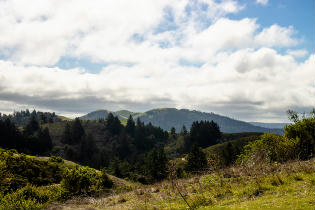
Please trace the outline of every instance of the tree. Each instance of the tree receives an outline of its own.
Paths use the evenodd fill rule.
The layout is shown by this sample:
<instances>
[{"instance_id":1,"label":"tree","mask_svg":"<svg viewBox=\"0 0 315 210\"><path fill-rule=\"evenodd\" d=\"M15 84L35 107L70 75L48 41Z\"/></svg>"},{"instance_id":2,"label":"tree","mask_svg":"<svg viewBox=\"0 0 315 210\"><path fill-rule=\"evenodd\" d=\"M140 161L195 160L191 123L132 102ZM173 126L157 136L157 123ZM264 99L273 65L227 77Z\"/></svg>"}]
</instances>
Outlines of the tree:
<instances>
[{"instance_id":1,"label":"tree","mask_svg":"<svg viewBox=\"0 0 315 210\"><path fill-rule=\"evenodd\" d=\"M185 125L183 125L181 131L181 135L185 136L186 134L187 136L188 132Z\"/></svg>"},{"instance_id":2,"label":"tree","mask_svg":"<svg viewBox=\"0 0 315 210\"><path fill-rule=\"evenodd\" d=\"M38 122L33 114L35 112L32 112L32 115L30 119L29 120L28 124L25 126L24 130L24 134L27 136L34 134L34 132L38 131L39 127L39 123Z\"/></svg>"},{"instance_id":3,"label":"tree","mask_svg":"<svg viewBox=\"0 0 315 210\"><path fill-rule=\"evenodd\" d=\"M44 143L46 150L46 151L50 151L52 148L52 141L50 135L49 130L46 126L46 129L45 127L42 133L42 136L40 140Z\"/></svg>"},{"instance_id":4,"label":"tree","mask_svg":"<svg viewBox=\"0 0 315 210\"><path fill-rule=\"evenodd\" d=\"M159 181L165 178L167 173L167 165L168 161L163 147L158 148L153 149L153 151L148 154L146 159L147 165L147 173L155 180Z\"/></svg>"},{"instance_id":5,"label":"tree","mask_svg":"<svg viewBox=\"0 0 315 210\"><path fill-rule=\"evenodd\" d=\"M197 173L206 169L208 164L205 153L201 150L201 148L194 144L190 152L187 157L187 162L185 167L187 171L189 171L193 173Z\"/></svg>"},{"instance_id":6,"label":"tree","mask_svg":"<svg viewBox=\"0 0 315 210\"><path fill-rule=\"evenodd\" d=\"M72 144L76 144L80 143L80 142L82 138L85 134L84 128L83 127L79 118L75 118L75 119L72 125L71 133L72 139L71 137L72 141Z\"/></svg>"},{"instance_id":7,"label":"tree","mask_svg":"<svg viewBox=\"0 0 315 210\"><path fill-rule=\"evenodd\" d=\"M175 127L172 127L170 132L173 137L175 137L176 133L176 131Z\"/></svg>"},{"instance_id":8,"label":"tree","mask_svg":"<svg viewBox=\"0 0 315 210\"><path fill-rule=\"evenodd\" d=\"M213 121L199 121L201 122L196 121L194 123L193 121L190 131L190 140L193 144L197 144L197 146L204 148L218 143L220 138L221 138L221 133L218 125Z\"/></svg>"},{"instance_id":9,"label":"tree","mask_svg":"<svg viewBox=\"0 0 315 210\"><path fill-rule=\"evenodd\" d=\"M297 139L298 141L297 147L298 145L298 147L296 151L299 158L303 160L309 159L315 156L315 149L314 151L315 146L315 118L308 118L300 121L298 121L294 124L289 125L285 127L285 136L288 138L293 139Z\"/></svg>"},{"instance_id":10,"label":"tree","mask_svg":"<svg viewBox=\"0 0 315 210\"><path fill-rule=\"evenodd\" d=\"M129 117L127 121L127 123L125 129L128 134L132 137L134 137L135 131L135 123L131 115L129 115Z\"/></svg>"},{"instance_id":11,"label":"tree","mask_svg":"<svg viewBox=\"0 0 315 210\"><path fill-rule=\"evenodd\" d=\"M120 132L123 126L121 124L120 120L111 113L109 113L106 120L106 128L114 135L118 135Z\"/></svg>"},{"instance_id":12,"label":"tree","mask_svg":"<svg viewBox=\"0 0 315 210\"><path fill-rule=\"evenodd\" d=\"M71 129L69 123L66 123L62 137L61 142L62 140L62 143L71 145L72 143Z\"/></svg>"}]
</instances>

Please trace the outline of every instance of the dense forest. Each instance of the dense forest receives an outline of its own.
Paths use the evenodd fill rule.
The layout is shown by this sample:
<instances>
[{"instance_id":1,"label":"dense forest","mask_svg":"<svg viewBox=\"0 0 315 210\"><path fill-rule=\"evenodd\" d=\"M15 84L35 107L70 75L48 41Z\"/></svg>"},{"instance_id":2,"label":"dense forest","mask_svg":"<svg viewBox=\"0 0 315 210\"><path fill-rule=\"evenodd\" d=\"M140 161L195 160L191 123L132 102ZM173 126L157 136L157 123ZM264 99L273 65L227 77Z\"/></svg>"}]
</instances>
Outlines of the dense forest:
<instances>
[{"instance_id":1,"label":"dense forest","mask_svg":"<svg viewBox=\"0 0 315 210\"><path fill-rule=\"evenodd\" d=\"M1 139L0 146L7 149L15 149L19 152L28 154L45 156L56 155L75 162L98 169L106 168L108 172L118 177L127 178L144 183L150 183L165 178L167 161L172 157L179 157L189 152L193 145L203 148L216 144L221 140L221 133L219 127L215 122L204 121L194 122L189 133L184 125L180 133L176 133L175 127L169 132L165 131L159 127L155 127L151 123L145 124L138 118L135 122L130 114L125 126L121 124L119 118L110 113L106 119L102 119L91 121L83 121L77 118L72 121L56 122L55 123L43 120L42 116L56 116L52 114L45 113L34 111L31 114L27 111L17 112L11 117L4 117L0 122L0 131ZM28 120L25 126L17 127L14 122L21 118L19 116L28 116ZM178 141L180 145L175 149L171 148L167 155L164 147ZM55 127L57 124L61 128L56 131ZM160 168L162 171L156 173L156 168ZM98 136L93 131L94 129L98 130ZM50 130L53 130L54 134L50 135Z\"/></svg>"}]
</instances>

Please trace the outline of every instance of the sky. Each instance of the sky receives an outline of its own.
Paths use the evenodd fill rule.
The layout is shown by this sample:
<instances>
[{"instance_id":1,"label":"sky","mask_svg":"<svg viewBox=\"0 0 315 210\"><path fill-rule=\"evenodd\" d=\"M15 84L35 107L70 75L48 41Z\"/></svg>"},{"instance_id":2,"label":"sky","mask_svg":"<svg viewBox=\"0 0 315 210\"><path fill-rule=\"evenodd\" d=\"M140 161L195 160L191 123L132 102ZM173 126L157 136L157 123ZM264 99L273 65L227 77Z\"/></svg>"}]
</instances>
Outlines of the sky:
<instances>
[{"instance_id":1,"label":"sky","mask_svg":"<svg viewBox=\"0 0 315 210\"><path fill-rule=\"evenodd\" d=\"M293 109L299 112L309 112L315 105L315 65L314 61L315 15L314 0L144 0L0 0L0 112L8 113L25 109L47 111L51 111L70 117L74 117L99 109L117 110L124 109L140 112L155 108L173 107L212 112L247 121L274 122L287 122L286 109Z\"/></svg>"}]
</instances>

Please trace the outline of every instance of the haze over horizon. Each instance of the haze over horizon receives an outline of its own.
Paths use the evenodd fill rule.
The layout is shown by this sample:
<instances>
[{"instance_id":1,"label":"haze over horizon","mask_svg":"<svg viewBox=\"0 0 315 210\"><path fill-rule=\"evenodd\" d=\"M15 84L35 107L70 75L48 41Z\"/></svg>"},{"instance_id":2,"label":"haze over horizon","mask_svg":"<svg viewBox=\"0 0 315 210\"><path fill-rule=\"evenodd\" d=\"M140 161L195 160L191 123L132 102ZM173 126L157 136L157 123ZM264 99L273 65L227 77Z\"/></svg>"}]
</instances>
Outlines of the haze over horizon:
<instances>
[{"instance_id":1,"label":"haze over horizon","mask_svg":"<svg viewBox=\"0 0 315 210\"><path fill-rule=\"evenodd\" d=\"M245 121L276 122L287 122L286 109L293 109L299 112L309 112L315 105L314 64L314 17L314 1L278 0L259 0L253 1L237 0L163 0L131 1L123 0L109 1L93 0L89 1L77 0L51 0L21 1L0 1L0 112L7 113L28 108L46 111L52 111L67 116L79 116L98 109L106 109L114 111L125 109L136 112L142 112L156 108L170 107L212 112Z\"/></svg>"}]
</instances>

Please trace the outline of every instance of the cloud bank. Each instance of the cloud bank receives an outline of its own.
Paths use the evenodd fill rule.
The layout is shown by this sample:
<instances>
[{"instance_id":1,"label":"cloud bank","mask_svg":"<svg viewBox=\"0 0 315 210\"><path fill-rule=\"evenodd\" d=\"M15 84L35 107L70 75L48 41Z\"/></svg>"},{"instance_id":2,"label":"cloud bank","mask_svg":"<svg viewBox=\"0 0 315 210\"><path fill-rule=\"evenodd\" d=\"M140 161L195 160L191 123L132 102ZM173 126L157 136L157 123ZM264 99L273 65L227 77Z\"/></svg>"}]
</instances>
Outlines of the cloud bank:
<instances>
[{"instance_id":1,"label":"cloud bank","mask_svg":"<svg viewBox=\"0 0 315 210\"><path fill-rule=\"evenodd\" d=\"M195 109L215 112L246 120L259 120L276 121L285 119L285 109L292 108L299 110L308 109L314 105L314 85L313 81L314 57L298 47L301 40L296 37L297 33L293 27L285 27L275 24L268 27L261 27L256 19L246 18L234 20L227 15L243 11L246 7L233 0L223 1L205 0L191 1L187 0L161 1L150 0L144 1L129 1L125 0L107 1L96 0L86 1L39 0L31 4L27 1L0 1L0 111L10 111L27 107L54 111L71 115L79 114L101 108L116 110L125 109L140 111L157 107L171 107ZM72 67L65 69L59 65L61 60L69 61ZM99 72L90 71L89 66L95 64L102 66ZM87 60L89 64L83 68L81 64L82 60ZM307 57L302 63L296 58Z\"/></svg>"}]
</instances>

